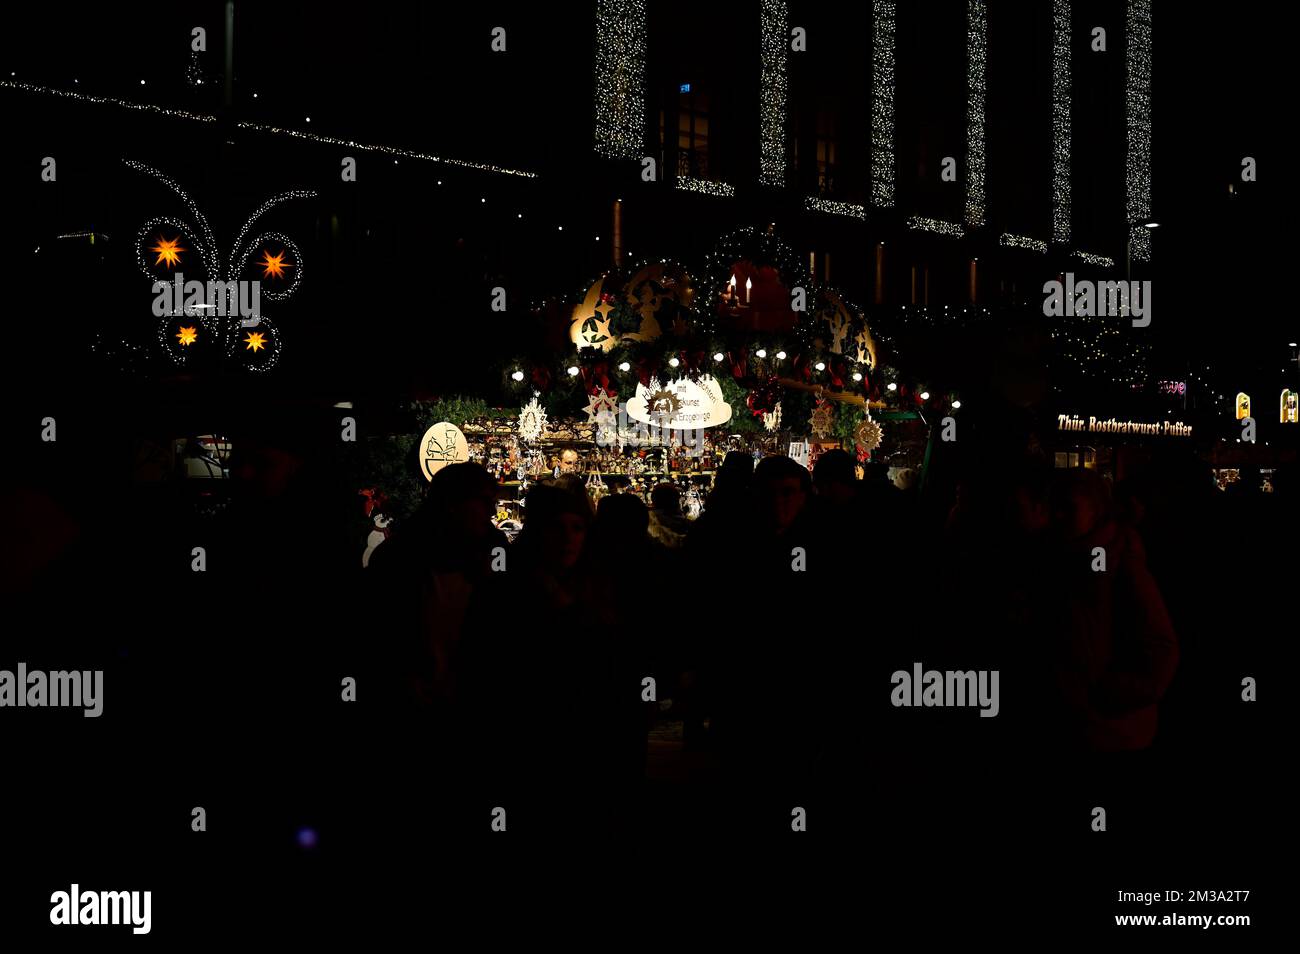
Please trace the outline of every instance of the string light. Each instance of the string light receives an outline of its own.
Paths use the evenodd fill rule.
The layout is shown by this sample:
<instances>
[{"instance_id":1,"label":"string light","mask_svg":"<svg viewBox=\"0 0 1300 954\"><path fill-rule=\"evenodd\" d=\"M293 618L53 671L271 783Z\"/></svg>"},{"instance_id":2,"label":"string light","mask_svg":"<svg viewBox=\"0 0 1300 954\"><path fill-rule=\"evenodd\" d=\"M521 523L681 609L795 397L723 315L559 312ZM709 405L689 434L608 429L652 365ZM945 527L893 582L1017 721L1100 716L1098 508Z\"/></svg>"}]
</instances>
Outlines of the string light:
<instances>
[{"instance_id":1,"label":"string light","mask_svg":"<svg viewBox=\"0 0 1300 954\"><path fill-rule=\"evenodd\" d=\"M1128 134L1127 169L1127 214L1129 225L1130 256L1135 260L1146 261L1151 257L1151 232L1141 224L1151 218L1151 105L1150 90L1152 66L1151 13L1150 0L1128 0L1127 30L1126 122Z\"/></svg>"},{"instance_id":2,"label":"string light","mask_svg":"<svg viewBox=\"0 0 1300 954\"><path fill-rule=\"evenodd\" d=\"M1071 166L1071 8L1069 0L1053 0L1053 87L1052 96L1053 174L1052 179L1053 241L1068 244L1071 232L1072 203Z\"/></svg>"},{"instance_id":3,"label":"string light","mask_svg":"<svg viewBox=\"0 0 1300 954\"><path fill-rule=\"evenodd\" d=\"M1048 249L1048 242L1016 234L1005 233L1000 236L999 244L1005 247L1019 248L1026 249L1042 253L1046 253Z\"/></svg>"},{"instance_id":4,"label":"string light","mask_svg":"<svg viewBox=\"0 0 1300 954\"><path fill-rule=\"evenodd\" d=\"M492 173L527 178L538 178L538 173L482 163L443 157L408 149L380 144L369 144L296 130L247 122L237 122L236 128L291 137L358 150L376 152L392 156L415 159Z\"/></svg>"},{"instance_id":5,"label":"string light","mask_svg":"<svg viewBox=\"0 0 1300 954\"><path fill-rule=\"evenodd\" d=\"M755 352L758 358L763 359L767 357L767 353L765 349L760 349Z\"/></svg>"},{"instance_id":6,"label":"string light","mask_svg":"<svg viewBox=\"0 0 1300 954\"><path fill-rule=\"evenodd\" d=\"M198 114L182 110L168 109L150 104L137 103L113 97L103 97L71 92L19 82L7 81L0 81L0 87L102 105L112 105L133 110L201 122L216 122L215 116Z\"/></svg>"},{"instance_id":7,"label":"string light","mask_svg":"<svg viewBox=\"0 0 1300 954\"><path fill-rule=\"evenodd\" d=\"M358 150L383 153L388 155L423 160L463 168L525 178L537 178L539 173L488 164L450 158L382 144L369 144L296 130L248 122L237 122L237 128L280 135ZM95 96L16 82L0 81L0 87L101 105L108 105L175 118L207 123L216 122L215 116L133 102L113 97Z\"/></svg>"},{"instance_id":8,"label":"string light","mask_svg":"<svg viewBox=\"0 0 1300 954\"><path fill-rule=\"evenodd\" d=\"M524 379L524 375L522 371L517 370L512 373L511 377L514 381L518 382L522 382Z\"/></svg>"},{"instance_id":9,"label":"string light","mask_svg":"<svg viewBox=\"0 0 1300 954\"><path fill-rule=\"evenodd\" d=\"M1081 251L1076 251L1071 254L1088 264L1101 267L1113 267L1115 263L1114 259L1092 253Z\"/></svg>"},{"instance_id":10,"label":"string light","mask_svg":"<svg viewBox=\"0 0 1300 954\"><path fill-rule=\"evenodd\" d=\"M824 199L819 197L805 197L805 208L810 211L820 212L851 217L865 220L867 211L865 206L844 202Z\"/></svg>"},{"instance_id":11,"label":"string light","mask_svg":"<svg viewBox=\"0 0 1300 954\"><path fill-rule=\"evenodd\" d=\"M763 0L761 18L761 101L760 106L761 128L760 183L766 186L784 187L786 179L787 157L786 127L788 90L787 79L788 38L788 12L785 0Z\"/></svg>"},{"instance_id":12,"label":"string light","mask_svg":"<svg viewBox=\"0 0 1300 954\"><path fill-rule=\"evenodd\" d=\"M695 192L718 197L735 197L735 187L729 183L717 181L705 180L692 177L680 176L676 178L676 189Z\"/></svg>"},{"instance_id":13,"label":"string light","mask_svg":"<svg viewBox=\"0 0 1300 954\"><path fill-rule=\"evenodd\" d=\"M787 354L783 349L782 351L778 351L776 356L778 360L784 360L787 358Z\"/></svg>"},{"instance_id":14,"label":"string light","mask_svg":"<svg viewBox=\"0 0 1300 954\"><path fill-rule=\"evenodd\" d=\"M985 107L987 44L987 20L984 0L968 0L967 54L968 65L966 204L965 221L968 228L977 228L985 222Z\"/></svg>"},{"instance_id":15,"label":"string light","mask_svg":"<svg viewBox=\"0 0 1300 954\"><path fill-rule=\"evenodd\" d=\"M914 216L908 218L906 224L909 229L924 231L949 237L960 238L965 235L965 229L959 224L926 217Z\"/></svg>"},{"instance_id":16,"label":"string light","mask_svg":"<svg viewBox=\"0 0 1300 954\"><path fill-rule=\"evenodd\" d=\"M647 13L645 0L598 0L596 18L595 111L594 136L596 153L608 158L621 159L640 158L644 150L646 90Z\"/></svg>"},{"instance_id":17,"label":"string light","mask_svg":"<svg viewBox=\"0 0 1300 954\"><path fill-rule=\"evenodd\" d=\"M895 0L873 0L872 75L871 178L872 204L879 207L893 206L894 201L894 114L895 68L894 53L895 31Z\"/></svg>"}]
</instances>

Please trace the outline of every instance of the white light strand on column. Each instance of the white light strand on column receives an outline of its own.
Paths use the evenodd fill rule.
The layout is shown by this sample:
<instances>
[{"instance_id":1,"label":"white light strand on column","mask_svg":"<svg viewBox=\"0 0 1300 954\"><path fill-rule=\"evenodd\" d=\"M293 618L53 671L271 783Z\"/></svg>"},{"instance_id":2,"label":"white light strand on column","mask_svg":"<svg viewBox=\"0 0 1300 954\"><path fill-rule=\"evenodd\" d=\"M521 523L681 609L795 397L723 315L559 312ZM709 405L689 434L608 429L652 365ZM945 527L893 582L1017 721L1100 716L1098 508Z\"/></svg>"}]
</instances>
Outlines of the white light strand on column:
<instances>
[{"instance_id":1,"label":"white light strand on column","mask_svg":"<svg viewBox=\"0 0 1300 954\"><path fill-rule=\"evenodd\" d=\"M760 184L780 188L785 186L787 167L787 137L786 133L788 96L787 63L789 48L788 12L785 0L763 0L761 24L761 131Z\"/></svg>"},{"instance_id":2,"label":"white light strand on column","mask_svg":"<svg viewBox=\"0 0 1300 954\"><path fill-rule=\"evenodd\" d=\"M595 114L594 135L596 153L609 158L626 159L643 157L645 144L647 20L645 0L598 0L597 9L595 70Z\"/></svg>"},{"instance_id":3,"label":"white light strand on column","mask_svg":"<svg viewBox=\"0 0 1300 954\"><path fill-rule=\"evenodd\" d=\"M1071 160L1071 7L1069 0L1053 0L1053 79L1052 102L1053 165L1052 188L1053 241L1064 244L1070 241L1072 215Z\"/></svg>"},{"instance_id":4,"label":"white light strand on column","mask_svg":"<svg viewBox=\"0 0 1300 954\"><path fill-rule=\"evenodd\" d=\"M892 206L895 200L894 119L895 64L894 57L895 27L895 0L873 0L871 170L871 186L872 204L881 207Z\"/></svg>"},{"instance_id":5,"label":"white light strand on column","mask_svg":"<svg viewBox=\"0 0 1300 954\"><path fill-rule=\"evenodd\" d=\"M985 104L987 49L987 19L984 0L968 0L967 50L968 60L968 95L966 117L967 126L966 193L965 221L968 228L983 226L985 214Z\"/></svg>"},{"instance_id":6,"label":"white light strand on column","mask_svg":"<svg viewBox=\"0 0 1300 954\"><path fill-rule=\"evenodd\" d=\"M1127 11L1127 38L1126 119L1128 144L1127 157L1127 217L1132 260L1147 261L1151 258L1151 233L1141 223L1151 217L1151 99L1150 92L1152 65L1151 0L1129 0Z\"/></svg>"}]
</instances>

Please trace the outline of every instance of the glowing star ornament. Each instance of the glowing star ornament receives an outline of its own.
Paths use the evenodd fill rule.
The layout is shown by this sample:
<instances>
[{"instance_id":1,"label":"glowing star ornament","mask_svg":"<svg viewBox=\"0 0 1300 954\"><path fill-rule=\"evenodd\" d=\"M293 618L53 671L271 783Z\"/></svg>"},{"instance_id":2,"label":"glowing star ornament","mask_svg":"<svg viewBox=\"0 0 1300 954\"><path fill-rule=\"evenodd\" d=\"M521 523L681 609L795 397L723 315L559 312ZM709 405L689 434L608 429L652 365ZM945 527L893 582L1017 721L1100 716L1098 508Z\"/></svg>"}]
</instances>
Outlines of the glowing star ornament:
<instances>
[{"instance_id":1,"label":"glowing star ornament","mask_svg":"<svg viewBox=\"0 0 1300 954\"><path fill-rule=\"evenodd\" d=\"M588 415L587 419L588 423L599 424L610 416L618 416L617 393L610 394L602 387L598 387L596 391L590 395L589 401L585 408Z\"/></svg>"},{"instance_id":2,"label":"glowing star ornament","mask_svg":"<svg viewBox=\"0 0 1300 954\"><path fill-rule=\"evenodd\" d=\"M169 269L181 264L180 252L189 251L186 248L179 246L180 236L169 240L158 236L156 244L148 250L157 254L157 258L153 265L165 264Z\"/></svg>"},{"instance_id":3,"label":"glowing star ornament","mask_svg":"<svg viewBox=\"0 0 1300 954\"><path fill-rule=\"evenodd\" d=\"M883 432L881 426L870 417L868 412L867 418L854 430L854 442L861 451L870 451L880 446L883 440Z\"/></svg>"},{"instance_id":4,"label":"glowing star ornament","mask_svg":"<svg viewBox=\"0 0 1300 954\"><path fill-rule=\"evenodd\" d=\"M297 190L281 193L265 201L243 223L230 246L220 249L208 221L192 198L174 181L153 168L133 160L123 160L126 166L163 184L183 205L186 214L155 216L144 223L137 233L135 248L138 268L157 285L159 267L164 265L180 280L182 265L186 279L208 284L208 306L213 305L213 285L233 286L263 278L283 279L273 287L260 289L261 303L287 301L295 292L303 277L303 258L291 238L275 231L253 232L265 214L290 200L316 198L316 192ZM265 373L277 366L283 339L275 323L254 300L250 311L240 308L234 312L212 307L201 309L193 326L195 340L184 340L176 323L181 313L174 305L168 314L158 314L155 335L164 352L177 366L184 366L200 331L206 332L205 343L212 346L218 354L252 372Z\"/></svg>"},{"instance_id":5,"label":"glowing star ornament","mask_svg":"<svg viewBox=\"0 0 1300 954\"><path fill-rule=\"evenodd\" d=\"M293 267L292 263L284 261L287 252L283 250L277 255L272 255L268 249L262 249L262 261L256 263L263 268L262 274L263 278L285 278L284 269Z\"/></svg>"},{"instance_id":6,"label":"glowing star ornament","mask_svg":"<svg viewBox=\"0 0 1300 954\"><path fill-rule=\"evenodd\" d=\"M182 346L192 345L197 339L197 328L194 326L182 326L175 337L179 339L179 344Z\"/></svg>"},{"instance_id":7,"label":"glowing star ornament","mask_svg":"<svg viewBox=\"0 0 1300 954\"><path fill-rule=\"evenodd\" d=\"M519 418L518 429L520 440L526 443L534 443L546 428L547 416L545 409L539 404L540 393L535 392L533 398L522 408Z\"/></svg>"}]
</instances>

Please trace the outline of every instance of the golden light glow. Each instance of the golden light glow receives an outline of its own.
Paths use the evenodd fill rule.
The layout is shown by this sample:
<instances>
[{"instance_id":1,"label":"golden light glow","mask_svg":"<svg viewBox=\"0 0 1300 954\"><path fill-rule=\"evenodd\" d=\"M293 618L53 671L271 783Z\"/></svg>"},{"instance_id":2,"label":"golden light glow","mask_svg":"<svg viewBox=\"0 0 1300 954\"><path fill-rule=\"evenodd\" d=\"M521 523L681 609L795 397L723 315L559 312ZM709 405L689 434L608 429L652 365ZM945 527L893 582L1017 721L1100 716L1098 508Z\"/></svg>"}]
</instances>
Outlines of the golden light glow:
<instances>
[{"instance_id":1,"label":"golden light glow","mask_svg":"<svg viewBox=\"0 0 1300 954\"><path fill-rule=\"evenodd\" d=\"M196 327L190 326L191 327L182 326L179 332L176 336L179 340L180 345L185 346L193 344L197 338L197 332Z\"/></svg>"},{"instance_id":2,"label":"golden light glow","mask_svg":"<svg viewBox=\"0 0 1300 954\"><path fill-rule=\"evenodd\" d=\"M189 250L179 246L180 237L170 240L165 239L160 235L155 246L148 250L159 254L154 265L166 264L168 268L180 264L180 252Z\"/></svg>"},{"instance_id":3,"label":"golden light glow","mask_svg":"<svg viewBox=\"0 0 1300 954\"><path fill-rule=\"evenodd\" d=\"M266 340L264 335L259 332L250 332L248 337L244 341L247 350L251 350L255 352L266 347Z\"/></svg>"},{"instance_id":4,"label":"golden light glow","mask_svg":"<svg viewBox=\"0 0 1300 954\"><path fill-rule=\"evenodd\" d=\"M292 267L292 263L283 261L287 252L283 250L277 255L273 255L265 248L262 253L262 261L257 264L263 265L263 277L285 278L283 268Z\"/></svg>"}]
</instances>

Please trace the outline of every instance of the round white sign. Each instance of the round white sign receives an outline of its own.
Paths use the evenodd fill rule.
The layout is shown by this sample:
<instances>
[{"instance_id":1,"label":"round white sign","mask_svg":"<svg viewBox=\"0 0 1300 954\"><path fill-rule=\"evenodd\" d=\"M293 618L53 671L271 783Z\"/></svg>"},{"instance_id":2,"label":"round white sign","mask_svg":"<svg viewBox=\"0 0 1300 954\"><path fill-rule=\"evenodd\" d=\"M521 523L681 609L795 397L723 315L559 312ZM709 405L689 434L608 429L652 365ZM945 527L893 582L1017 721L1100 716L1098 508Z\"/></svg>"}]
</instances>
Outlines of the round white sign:
<instances>
[{"instance_id":1,"label":"round white sign","mask_svg":"<svg viewBox=\"0 0 1300 954\"><path fill-rule=\"evenodd\" d=\"M441 422L432 426L424 433L419 446L419 458L421 470L426 479L431 480L438 471L449 464L466 462L469 458L467 440L459 427L448 422Z\"/></svg>"}]
</instances>

